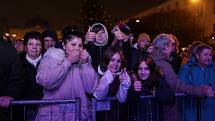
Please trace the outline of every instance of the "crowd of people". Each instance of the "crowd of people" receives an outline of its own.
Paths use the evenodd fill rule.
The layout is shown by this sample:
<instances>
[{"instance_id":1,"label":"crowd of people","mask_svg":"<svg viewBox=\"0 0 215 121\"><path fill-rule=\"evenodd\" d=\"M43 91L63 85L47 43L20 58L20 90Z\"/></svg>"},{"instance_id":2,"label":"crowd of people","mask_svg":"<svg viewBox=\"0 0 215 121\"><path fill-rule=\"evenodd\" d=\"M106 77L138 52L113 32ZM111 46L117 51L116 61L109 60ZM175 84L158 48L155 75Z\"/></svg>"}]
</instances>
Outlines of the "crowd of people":
<instances>
[{"instance_id":1,"label":"crowd of people","mask_svg":"<svg viewBox=\"0 0 215 121\"><path fill-rule=\"evenodd\" d=\"M197 103L196 98L201 99L201 121L213 121L215 118L215 102L214 98L215 82L215 67L213 57L213 48L209 45L205 43L197 41L193 43L187 56L181 56L177 37L170 33L159 33L152 41L149 35L145 33L141 33L135 42L130 27L119 20L110 32L106 28L104 24L100 23L96 23L88 27L88 31L82 32L77 26L66 26L62 31L60 40L55 30L46 29L42 33L34 31L27 32L22 40L16 40L13 44L9 43L7 38L2 34L0 45L0 121L8 121L10 117L8 108L13 100L41 100L74 99L78 96L81 100L81 121L90 121L91 117L91 106L90 99L94 97L99 100L103 99L110 96L115 96L118 101L111 102L111 110L104 112L101 111L97 113L97 121L103 121L106 116L108 121L137 121L138 107L137 103L141 101L140 97L142 95L153 95L155 92L155 102L160 104L158 111L155 106L151 105L152 110L151 121L197 121ZM54 105L48 105L32 106L26 109L27 114L25 118L28 121L75 121L75 115L71 104L56 104ZM179 108L180 102L175 99L175 92L182 92L187 94L183 103L183 111L180 115ZM141 121L147 120L149 116L141 115ZM21 120L18 114L14 120ZM149 103L142 101L143 106ZM158 116L153 111L163 115ZM127 113L128 105L130 110ZM143 110L142 113L148 112Z\"/></svg>"}]
</instances>

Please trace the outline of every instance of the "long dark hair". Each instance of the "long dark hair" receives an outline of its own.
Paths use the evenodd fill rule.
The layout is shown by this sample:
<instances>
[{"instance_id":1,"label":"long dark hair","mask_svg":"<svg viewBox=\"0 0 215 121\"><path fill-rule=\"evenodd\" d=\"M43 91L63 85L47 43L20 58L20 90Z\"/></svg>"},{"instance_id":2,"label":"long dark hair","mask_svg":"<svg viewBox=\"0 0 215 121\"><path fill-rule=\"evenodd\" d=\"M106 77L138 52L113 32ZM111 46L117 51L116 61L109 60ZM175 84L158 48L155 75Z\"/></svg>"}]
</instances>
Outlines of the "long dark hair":
<instances>
[{"instance_id":1,"label":"long dark hair","mask_svg":"<svg viewBox=\"0 0 215 121\"><path fill-rule=\"evenodd\" d=\"M137 64L136 64L134 69L133 72L134 73L136 74L136 78L140 81L143 81L148 82L148 85L150 89L157 85L157 77L159 73L158 74L158 69L157 69L155 64L152 58L147 54L147 55L140 56L142 57L139 59ZM143 61L146 63L150 71L150 75L148 79L144 80L141 80L141 79L138 74L138 70L140 65Z\"/></svg>"}]
</instances>

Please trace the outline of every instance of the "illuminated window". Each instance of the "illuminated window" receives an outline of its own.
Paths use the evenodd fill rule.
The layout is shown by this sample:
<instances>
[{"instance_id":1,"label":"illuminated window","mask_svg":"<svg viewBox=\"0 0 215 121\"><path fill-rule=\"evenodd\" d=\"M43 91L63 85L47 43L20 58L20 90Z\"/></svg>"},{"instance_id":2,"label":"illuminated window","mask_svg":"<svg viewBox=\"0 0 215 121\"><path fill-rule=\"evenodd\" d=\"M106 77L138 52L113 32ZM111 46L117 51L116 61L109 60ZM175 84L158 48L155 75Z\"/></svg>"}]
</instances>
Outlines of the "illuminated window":
<instances>
[{"instance_id":1,"label":"illuminated window","mask_svg":"<svg viewBox=\"0 0 215 121\"><path fill-rule=\"evenodd\" d=\"M167 7L167 11L169 11L171 8L169 4Z\"/></svg>"},{"instance_id":2,"label":"illuminated window","mask_svg":"<svg viewBox=\"0 0 215 121\"><path fill-rule=\"evenodd\" d=\"M213 24L213 32L215 32L215 24Z\"/></svg>"},{"instance_id":3,"label":"illuminated window","mask_svg":"<svg viewBox=\"0 0 215 121\"><path fill-rule=\"evenodd\" d=\"M179 7L179 3L177 1L175 4L176 9L177 8Z\"/></svg>"},{"instance_id":4,"label":"illuminated window","mask_svg":"<svg viewBox=\"0 0 215 121\"><path fill-rule=\"evenodd\" d=\"M213 12L215 15L215 5L213 5Z\"/></svg>"}]
</instances>

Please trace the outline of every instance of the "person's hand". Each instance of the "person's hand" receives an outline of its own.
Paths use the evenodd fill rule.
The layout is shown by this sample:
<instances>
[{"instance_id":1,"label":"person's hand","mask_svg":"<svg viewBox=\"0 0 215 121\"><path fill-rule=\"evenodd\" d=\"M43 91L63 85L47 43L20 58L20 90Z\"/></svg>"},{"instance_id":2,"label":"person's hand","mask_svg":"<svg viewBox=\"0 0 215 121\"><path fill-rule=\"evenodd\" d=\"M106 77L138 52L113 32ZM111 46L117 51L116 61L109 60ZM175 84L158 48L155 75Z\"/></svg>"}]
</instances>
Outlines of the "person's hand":
<instances>
[{"instance_id":1,"label":"person's hand","mask_svg":"<svg viewBox=\"0 0 215 121\"><path fill-rule=\"evenodd\" d=\"M89 54L86 50L85 48L83 51L82 49L81 56L81 61L80 59L81 63L87 63L89 60Z\"/></svg>"},{"instance_id":2,"label":"person's hand","mask_svg":"<svg viewBox=\"0 0 215 121\"><path fill-rule=\"evenodd\" d=\"M119 75L119 79L121 83L124 83L127 79L127 75L125 74L127 74L125 69L123 69L121 74Z\"/></svg>"},{"instance_id":3,"label":"person's hand","mask_svg":"<svg viewBox=\"0 0 215 121\"><path fill-rule=\"evenodd\" d=\"M91 32L91 28L90 25L86 34L85 37L86 42L93 42L96 36L97 35L93 32Z\"/></svg>"},{"instance_id":4,"label":"person's hand","mask_svg":"<svg viewBox=\"0 0 215 121\"><path fill-rule=\"evenodd\" d=\"M134 90L137 91L137 92L142 90L142 85L141 81L135 81L133 87L134 85Z\"/></svg>"},{"instance_id":5,"label":"person's hand","mask_svg":"<svg viewBox=\"0 0 215 121\"><path fill-rule=\"evenodd\" d=\"M119 75L119 79L121 84L125 86L130 87L131 83L131 81L130 77L127 72L125 67L122 72L123 73Z\"/></svg>"},{"instance_id":6,"label":"person's hand","mask_svg":"<svg viewBox=\"0 0 215 121\"><path fill-rule=\"evenodd\" d=\"M102 78L106 78L107 82L106 80L107 84L111 84L114 80L115 77L113 77L113 73L108 69L107 69L103 76L102 77Z\"/></svg>"},{"instance_id":7,"label":"person's hand","mask_svg":"<svg viewBox=\"0 0 215 121\"><path fill-rule=\"evenodd\" d=\"M209 97L214 97L214 92L211 86L206 85L202 85L203 89L204 87L204 92L206 92L208 98Z\"/></svg>"},{"instance_id":8,"label":"person's hand","mask_svg":"<svg viewBox=\"0 0 215 121\"><path fill-rule=\"evenodd\" d=\"M11 104L14 99L15 98L13 98L9 96L1 96L0 99L0 107L4 107L8 108L10 104Z\"/></svg>"},{"instance_id":9,"label":"person's hand","mask_svg":"<svg viewBox=\"0 0 215 121\"><path fill-rule=\"evenodd\" d=\"M153 49L153 46L149 46L147 50L148 53L152 53Z\"/></svg>"},{"instance_id":10,"label":"person's hand","mask_svg":"<svg viewBox=\"0 0 215 121\"><path fill-rule=\"evenodd\" d=\"M115 26L115 31L113 33L116 39L118 40L122 40L125 41L123 40L128 40L128 36L121 31L118 27L119 26Z\"/></svg>"},{"instance_id":11,"label":"person's hand","mask_svg":"<svg viewBox=\"0 0 215 121\"><path fill-rule=\"evenodd\" d=\"M67 60L72 63L74 63L80 60L81 58L81 51L79 50L73 49L75 50L70 51L67 56Z\"/></svg>"}]
</instances>

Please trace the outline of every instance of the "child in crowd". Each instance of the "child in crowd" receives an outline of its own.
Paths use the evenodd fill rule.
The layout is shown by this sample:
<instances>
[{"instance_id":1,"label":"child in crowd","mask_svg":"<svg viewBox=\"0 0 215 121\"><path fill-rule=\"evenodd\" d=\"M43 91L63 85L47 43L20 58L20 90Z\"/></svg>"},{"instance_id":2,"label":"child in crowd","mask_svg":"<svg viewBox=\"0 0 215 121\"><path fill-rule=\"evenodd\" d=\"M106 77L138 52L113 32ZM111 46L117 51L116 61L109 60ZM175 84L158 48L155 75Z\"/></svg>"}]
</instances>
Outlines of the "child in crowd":
<instances>
[{"instance_id":1,"label":"child in crowd","mask_svg":"<svg viewBox=\"0 0 215 121\"><path fill-rule=\"evenodd\" d=\"M107 96L116 96L116 97L118 101L116 102L112 102L111 105L111 110L109 111L108 112L107 120L110 121L120 121L125 121L126 116L125 111L126 111L124 106L122 103L126 101L127 97L127 92L131 85L131 81L127 71L126 70L125 66L126 62L121 50L122 49L120 49L116 47L111 47L107 49L104 54L103 57L102 65L100 66L99 73L101 76L101 78L98 86L94 94L94 96L98 99L102 99L106 97ZM105 118L104 113L99 115L102 116L99 118L103 118L103 119L99 119L98 117L98 120L104 121L104 116ZM119 101L120 103L117 102Z\"/></svg>"}]
</instances>

